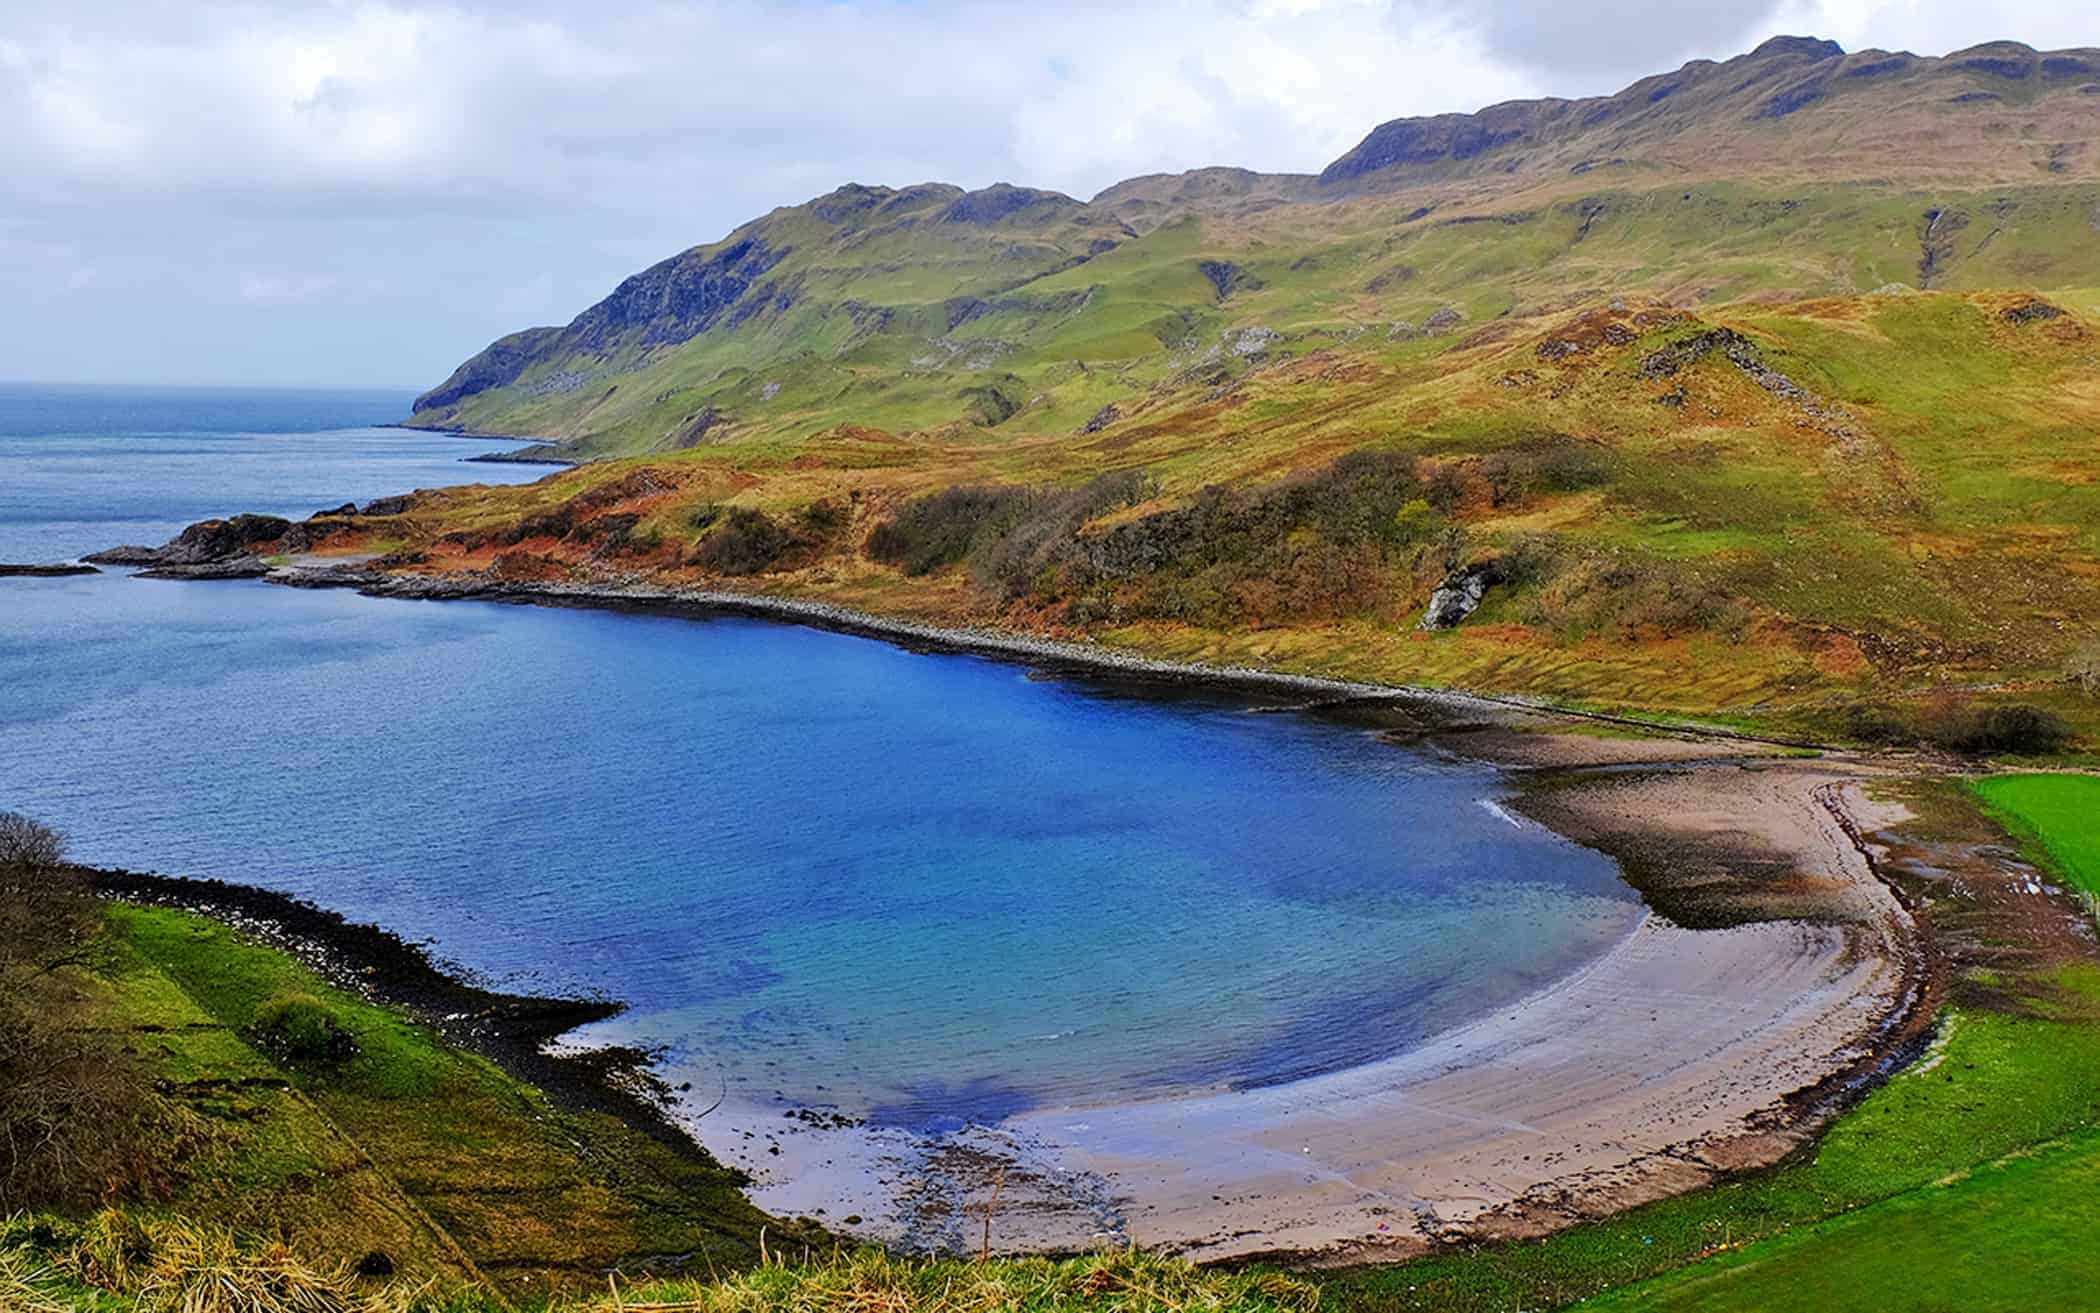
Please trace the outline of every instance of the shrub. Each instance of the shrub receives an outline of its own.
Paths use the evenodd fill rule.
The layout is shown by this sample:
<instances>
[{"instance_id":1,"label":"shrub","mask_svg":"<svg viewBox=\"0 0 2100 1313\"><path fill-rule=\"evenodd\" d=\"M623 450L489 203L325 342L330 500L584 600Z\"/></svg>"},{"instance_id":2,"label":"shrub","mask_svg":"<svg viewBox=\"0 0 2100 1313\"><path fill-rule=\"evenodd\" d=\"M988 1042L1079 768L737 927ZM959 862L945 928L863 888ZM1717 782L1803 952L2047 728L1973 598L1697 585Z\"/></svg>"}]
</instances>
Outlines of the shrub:
<instances>
[{"instance_id":1,"label":"shrub","mask_svg":"<svg viewBox=\"0 0 2100 1313\"><path fill-rule=\"evenodd\" d=\"M1916 741L1916 734L1912 726L1896 711L1884 705L1864 701L1852 703L1843 708L1839 717L1842 735L1852 741L1875 746L1892 746Z\"/></svg>"},{"instance_id":2,"label":"shrub","mask_svg":"<svg viewBox=\"0 0 2100 1313\"><path fill-rule=\"evenodd\" d=\"M696 548L692 560L713 573L736 576L755 574L770 569L801 542L795 535L759 510L733 506Z\"/></svg>"},{"instance_id":3,"label":"shrub","mask_svg":"<svg viewBox=\"0 0 2100 1313\"><path fill-rule=\"evenodd\" d=\"M1750 618L1744 607L1682 564L1635 554L1616 552L1590 555L1553 567L1552 581L1539 591L1531 604L1531 619L1566 637L1611 630L1627 641L1702 632L1739 636Z\"/></svg>"},{"instance_id":4,"label":"shrub","mask_svg":"<svg viewBox=\"0 0 2100 1313\"><path fill-rule=\"evenodd\" d=\"M1072 489L1034 491L1010 487L956 487L909 503L868 537L867 554L916 575L966 561L977 586L1009 600L1062 608L1065 621L1083 624L1112 619L1159 618L1203 625L1257 625L1375 613L1393 604L1395 570L1440 561L1447 572L1468 564L1474 544L1449 514L1460 506L1587 486L1605 477L1601 458L1583 444L1558 436L1535 438L1491 454L1425 466L1412 455L1378 449L1344 453L1325 466L1260 487L1203 488L1187 504L1122 521L1096 534L1085 527L1105 514L1155 496L1154 484L1138 471L1119 472ZM1541 548L1533 553L1525 580L1540 577L1559 561ZM1725 613L1724 599L1705 599L1712 614Z\"/></svg>"},{"instance_id":5,"label":"shrub","mask_svg":"<svg viewBox=\"0 0 2100 1313\"><path fill-rule=\"evenodd\" d=\"M1439 521L1437 513L1425 497L1417 497L1405 503L1394 513L1393 522L1394 537L1402 544L1411 544L1427 540L1435 531Z\"/></svg>"},{"instance_id":6,"label":"shrub","mask_svg":"<svg viewBox=\"0 0 2100 1313\"><path fill-rule=\"evenodd\" d=\"M818 538L829 538L847 525L850 518L849 508L835 499L825 498L812 503L803 509L799 515L804 532Z\"/></svg>"},{"instance_id":7,"label":"shrub","mask_svg":"<svg viewBox=\"0 0 2100 1313\"><path fill-rule=\"evenodd\" d=\"M60 985L60 969L89 962L102 934L103 917L82 873L65 863L65 839L56 830L17 813L0 812L0 1211L27 1205L81 1206L157 1184L166 1141L165 1108L135 1060L114 1037L76 1025L77 994Z\"/></svg>"},{"instance_id":8,"label":"shrub","mask_svg":"<svg viewBox=\"0 0 2100 1313\"><path fill-rule=\"evenodd\" d=\"M984 585L1016 597L1062 575L1077 562L1074 540L1087 523L1098 516L1142 500L1151 493L1152 483L1135 470L1105 475L1075 489L1036 494L999 536L977 550L976 578Z\"/></svg>"},{"instance_id":9,"label":"shrub","mask_svg":"<svg viewBox=\"0 0 2100 1313\"><path fill-rule=\"evenodd\" d=\"M2071 742L2072 730L2065 721L2044 709L2017 703L1977 708L1963 695L1944 695L1929 703L1918 713L1913 726L1913 739L1946 750L1973 756L1997 754L2044 755L2059 751Z\"/></svg>"},{"instance_id":10,"label":"shrub","mask_svg":"<svg viewBox=\"0 0 2100 1313\"><path fill-rule=\"evenodd\" d=\"M1518 445L1488 454L1480 460L1481 474L1489 488L1492 502L1497 507L1520 504L1542 493L1568 493L1598 486L1608 480L1608 471L1600 454L1588 445L1563 436L1547 436L1528 440Z\"/></svg>"},{"instance_id":11,"label":"shrub","mask_svg":"<svg viewBox=\"0 0 2100 1313\"><path fill-rule=\"evenodd\" d=\"M1021 488L988 486L959 486L909 502L897 515L874 530L867 541L867 554L873 559L900 567L907 575L920 576L963 560L979 542L988 542L1013 525L1029 502L1029 493Z\"/></svg>"},{"instance_id":12,"label":"shrub","mask_svg":"<svg viewBox=\"0 0 2100 1313\"><path fill-rule=\"evenodd\" d=\"M1963 730L1949 745L1958 750L1978 755L1996 753L2024 755L2045 755L2059 751L2069 743L2072 733L2068 724L2048 711L2024 703L1990 708L1972 717Z\"/></svg>"},{"instance_id":13,"label":"shrub","mask_svg":"<svg viewBox=\"0 0 2100 1313\"><path fill-rule=\"evenodd\" d=\"M355 1055L359 1049L353 1036L326 1002L306 992L285 992L272 997L259 1007L247 1033L258 1045L278 1058L291 1061L340 1061Z\"/></svg>"},{"instance_id":14,"label":"shrub","mask_svg":"<svg viewBox=\"0 0 2100 1313\"><path fill-rule=\"evenodd\" d=\"M101 908L91 895L81 873L65 862L66 839L59 831L18 813L0 811L0 994L20 986L8 977L22 972L47 973L61 965L80 962L101 928Z\"/></svg>"},{"instance_id":15,"label":"shrub","mask_svg":"<svg viewBox=\"0 0 2100 1313\"><path fill-rule=\"evenodd\" d=\"M1503 585L1512 589L1542 585L1557 572L1566 553L1561 544L1548 534L1526 533L1514 537L1503 549L1499 558L1499 571Z\"/></svg>"},{"instance_id":16,"label":"shrub","mask_svg":"<svg viewBox=\"0 0 2100 1313\"><path fill-rule=\"evenodd\" d=\"M0 1001L0 1212L28 1206L85 1208L118 1196L157 1192L165 1183L165 1170L177 1144L169 1108L155 1093L148 1075L114 1037L77 1028L57 1000L31 992Z\"/></svg>"}]
</instances>

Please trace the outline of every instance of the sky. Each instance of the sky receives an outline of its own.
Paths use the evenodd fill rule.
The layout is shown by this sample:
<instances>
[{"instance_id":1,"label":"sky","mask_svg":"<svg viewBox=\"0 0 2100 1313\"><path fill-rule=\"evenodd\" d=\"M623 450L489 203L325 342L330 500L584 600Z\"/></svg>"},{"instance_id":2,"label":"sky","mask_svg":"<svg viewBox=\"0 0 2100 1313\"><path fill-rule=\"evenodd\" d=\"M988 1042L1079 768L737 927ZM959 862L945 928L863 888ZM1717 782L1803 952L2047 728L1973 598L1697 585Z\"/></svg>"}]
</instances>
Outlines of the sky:
<instances>
[{"instance_id":1,"label":"sky","mask_svg":"<svg viewBox=\"0 0 2100 1313\"><path fill-rule=\"evenodd\" d=\"M536 0L0 0L0 379L427 388L495 336L529 325L566 322L632 271L843 183L1017 182L1086 197L1127 176L1220 164L1315 172L1382 121L1541 95L1600 95L1693 58L1728 58L1781 31L1928 54L2008 37L2046 48L2100 45L2092 0L1208 0L1026 2Z\"/></svg>"}]
</instances>

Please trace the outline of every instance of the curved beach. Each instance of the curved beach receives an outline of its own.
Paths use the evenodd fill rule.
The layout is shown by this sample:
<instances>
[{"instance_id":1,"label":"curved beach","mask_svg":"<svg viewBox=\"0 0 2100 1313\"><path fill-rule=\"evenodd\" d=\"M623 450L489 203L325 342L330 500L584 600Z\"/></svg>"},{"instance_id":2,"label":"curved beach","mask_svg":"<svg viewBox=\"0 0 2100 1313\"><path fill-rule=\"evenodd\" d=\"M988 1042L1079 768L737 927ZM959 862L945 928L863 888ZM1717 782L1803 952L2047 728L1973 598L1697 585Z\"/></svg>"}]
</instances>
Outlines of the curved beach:
<instances>
[{"instance_id":1,"label":"curved beach","mask_svg":"<svg viewBox=\"0 0 2100 1313\"><path fill-rule=\"evenodd\" d=\"M1014 634L946 630L817 604L642 586L515 585L480 577L399 577L357 567L296 565L267 570L269 582L393 597L760 616L931 648L974 651L1056 669L1264 690L1289 704L1344 708L1456 752L1520 768L1510 809L1617 858L1654 910L1607 952L1547 988L1384 1061L1266 1088L1204 1090L1177 1097L1035 1109L935 1138L810 1110L738 1103L704 1081L675 1113L710 1153L751 1173L753 1200L776 1214L813 1215L842 1231L910 1248L972 1250L987 1242L998 1251L1063 1251L1134 1242L1213 1259L1279 1253L1315 1262L1399 1258L1454 1239L1532 1234L1705 1183L1724 1172L1774 1161L1805 1141L1881 1058L1906 1040L1924 986L1918 931L1853 836L1881 826L1858 785L1875 771L1863 763L1780 759L1724 730L1669 739L1603 739L1543 733L1557 713L1511 701L1168 663Z\"/></svg>"},{"instance_id":2,"label":"curved beach","mask_svg":"<svg viewBox=\"0 0 2100 1313\"><path fill-rule=\"evenodd\" d=\"M1140 1102L1038 1109L931 1144L897 1132L798 1123L783 1133L778 1110L724 1108L693 1125L703 1142L756 1174L755 1200L774 1210L857 1218L856 1229L893 1242L974 1247L990 1209L994 1250L1059 1251L1130 1241L1212 1259L1281 1252L1321 1262L1405 1257L1452 1239L1532 1234L1707 1183L1723 1172L1773 1162L1806 1140L1835 1105L1819 1095L1868 1070L1899 1038L1919 991L1917 930L1840 819L1872 812L1854 773L1813 762L1772 762L1600 780L1578 804L1606 822L1617 807L1683 839L1688 880L1731 851L1789 858L1783 898L1811 900L1816 913L1692 931L1652 912L1603 957L1522 1001L1383 1062L1277 1086Z\"/></svg>"}]
</instances>

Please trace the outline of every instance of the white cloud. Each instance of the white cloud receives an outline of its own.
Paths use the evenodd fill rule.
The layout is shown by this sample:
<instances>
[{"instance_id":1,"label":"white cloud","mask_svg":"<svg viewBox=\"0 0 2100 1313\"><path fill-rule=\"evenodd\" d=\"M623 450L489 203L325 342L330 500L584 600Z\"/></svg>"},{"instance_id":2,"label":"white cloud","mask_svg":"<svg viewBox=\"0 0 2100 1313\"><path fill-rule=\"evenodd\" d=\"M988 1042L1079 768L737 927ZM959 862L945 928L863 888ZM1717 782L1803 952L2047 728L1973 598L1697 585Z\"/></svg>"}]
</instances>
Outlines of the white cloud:
<instances>
[{"instance_id":1,"label":"white cloud","mask_svg":"<svg viewBox=\"0 0 2100 1313\"><path fill-rule=\"evenodd\" d=\"M348 381L434 379L488 338L524 323L565 320L643 263L844 182L1015 181L1087 195L1130 174L1220 164L1314 172L1383 120L1531 95L1601 93L1695 55L1724 57L1779 29L1932 52L2000 35L2060 46L2098 40L2084 0L1591 0L1159 0L1158 4L799 0L578 0L193 0L187 4L12 0L0 27L0 168L0 335L22 344L6 367L29 374L312 378L317 340Z\"/></svg>"},{"instance_id":2,"label":"white cloud","mask_svg":"<svg viewBox=\"0 0 2100 1313\"><path fill-rule=\"evenodd\" d=\"M2100 46L2100 17L2089 2L2060 0L1783 0L1775 21L1791 30L1826 36L1849 48L1906 49L1921 55L1937 55L1992 40L2019 40L2043 49Z\"/></svg>"}]
</instances>

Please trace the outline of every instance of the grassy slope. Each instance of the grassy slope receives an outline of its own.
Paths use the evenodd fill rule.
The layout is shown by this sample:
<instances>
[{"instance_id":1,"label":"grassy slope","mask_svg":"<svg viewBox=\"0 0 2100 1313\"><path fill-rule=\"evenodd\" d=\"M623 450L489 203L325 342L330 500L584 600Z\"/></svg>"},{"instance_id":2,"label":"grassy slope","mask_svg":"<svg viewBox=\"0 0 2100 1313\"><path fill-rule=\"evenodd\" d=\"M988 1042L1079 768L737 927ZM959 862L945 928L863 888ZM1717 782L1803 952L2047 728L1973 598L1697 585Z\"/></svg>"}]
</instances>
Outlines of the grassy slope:
<instances>
[{"instance_id":1,"label":"grassy slope","mask_svg":"<svg viewBox=\"0 0 2100 1313\"><path fill-rule=\"evenodd\" d=\"M2100 1254L2092 1245L2090 1201L2100 1196L2100 1135L2088 1132L1995 1161L1930 1186L1723 1258L1673 1280L1594 1302L1598 1309L1741 1310L1819 1310L1866 1303L1887 1313L1931 1313L1949 1308L1974 1313L2019 1313L2038 1308L2071 1309L2090 1306L2100 1285Z\"/></svg>"},{"instance_id":2,"label":"grassy slope","mask_svg":"<svg viewBox=\"0 0 2100 1313\"><path fill-rule=\"evenodd\" d=\"M281 1233L316 1261L354 1261L377 1249L404 1272L450 1284L478 1274L513 1294L598 1281L604 1267L666 1254L734 1266L752 1260L763 1216L741 1198L734 1175L670 1151L604 1116L564 1114L542 1094L392 1012L331 987L293 957L246 942L218 923L180 912L116 905L112 910L112 960L100 977L109 1024L131 1032L189 1112L197 1134L168 1209L242 1230ZM286 1063L270 1058L243 1035L261 1003L288 990L322 997L355 1037L360 1052L342 1063Z\"/></svg>"},{"instance_id":3,"label":"grassy slope","mask_svg":"<svg viewBox=\"0 0 2100 1313\"><path fill-rule=\"evenodd\" d=\"M1237 365L1231 382L1193 394L1122 396L1128 417L1093 435L986 439L980 430L898 433L847 426L795 442L747 441L583 468L522 488L450 492L367 534L427 550L426 569L487 568L506 547L439 542L448 533L490 534L647 468L658 489L599 508L636 513L652 549L601 560L589 544L527 537L515 549L588 577L608 571L825 598L882 612L1077 633L1171 657L1550 696L1567 702L1811 724L1850 696L1913 697L1948 683L1991 685L2089 722L2094 711L2061 682L2062 661L2100 613L2100 453L2087 436L2100 421L2095 328L2078 316L2016 326L2003 318L2016 294L1934 294L1736 306L1686 318L1636 305L1499 323L1459 338L1362 341ZM1138 469L1157 481L1157 497L1123 518L1186 504L1207 486L1263 487L1367 447L1455 468L1542 435L1561 435L1595 453L1606 475L1602 485L1498 507L1471 491L1421 543L1384 553L1376 597L1336 615L1292 596L1179 622L1107 601L1079 620L1066 594L1015 604L972 584L963 569L913 579L866 560L859 543L906 498L964 482L1072 486L1107 470ZM701 506L730 501L787 517L826 498L848 508L849 521L816 558L728 581L692 564ZM1562 575L1501 591L1460 631L1431 637L1408 632L1437 581L1439 534L1461 528L1475 557L1543 537L1562 554ZM1765 390L1718 356L1662 380L1641 375L1647 357L1714 326L1748 334L1765 360L1811 393L1813 409ZM1735 603L1723 625L1645 614L1640 589ZM1581 351L1542 358L1569 340Z\"/></svg>"},{"instance_id":4,"label":"grassy slope","mask_svg":"<svg viewBox=\"0 0 2100 1313\"><path fill-rule=\"evenodd\" d=\"M997 385L1022 408L983 436L1004 441L1070 435L1103 405L1158 391L1201 391L1215 370L1238 363L1219 348L1227 333L1257 327L1283 334L1283 352L1342 349L1376 358L1388 341L1410 339L1437 310L1455 309L1471 323L1537 315L1622 295L1704 305L1866 293L1889 284L1919 285L1921 215L1938 208L1976 216L1931 280L1937 289L2090 285L2092 218L2100 193L2091 183L2028 184L1989 192L1824 182L1789 185L1707 179L1660 188L1551 189L1489 203L1479 212L1414 218L1383 200L1184 217L1065 272L1049 272L1108 229L1060 227L1031 243L963 247L951 227L934 225L868 242L848 232L830 255L793 255L802 302L787 312L648 352L578 353L543 362L512 384L416 421L569 439L579 454L601 456L665 450L707 405L724 417L707 442L795 442L843 422L909 432L972 425L972 390ZM822 225L792 210L761 222L778 243L825 250ZM1223 302L1198 268L1201 260L1233 262L1250 277ZM973 296L988 302L984 311L951 329L947 305ZM872 300L890 313L878 322L863 310Z\"/></svg>"}]
</instances>

